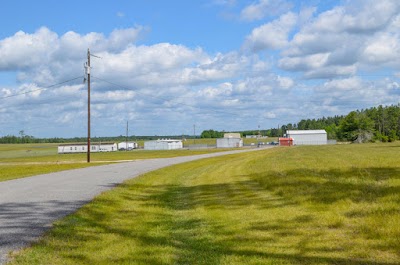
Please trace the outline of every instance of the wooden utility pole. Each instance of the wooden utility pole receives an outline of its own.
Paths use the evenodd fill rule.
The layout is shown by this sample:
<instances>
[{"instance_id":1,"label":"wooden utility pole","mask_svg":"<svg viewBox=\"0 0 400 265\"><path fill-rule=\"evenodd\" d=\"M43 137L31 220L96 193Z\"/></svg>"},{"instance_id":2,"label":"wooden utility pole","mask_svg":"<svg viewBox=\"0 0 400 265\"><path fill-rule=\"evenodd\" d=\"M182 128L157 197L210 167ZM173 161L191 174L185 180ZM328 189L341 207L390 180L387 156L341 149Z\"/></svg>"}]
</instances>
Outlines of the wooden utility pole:
<instances>
[{"instance_id":1,"label":"wooden utility pole","mask_svg":"<svg viewBox=\"0 0 400 265\"><path fill-rule=\"evenodd\" d=\"M87 55L87 62L86 69L87 75L88 93L88 129L87 148L87 163L90 163L90 157L91 139L91 134L90 127L91 129L90 114L90 73L90 51L88 48Z\"/></svg>"},{"instance_id":2,"label":"wooden utility pole","mask_svg":"<svg viewBox=\"0 0 400 265\"><path fill-rule=\"evenodd\" d=\"M196 141L196 127L194 123L193 127L194 133L193 142L195 145Z\"/></svg>"},{"instance_id":3,"label":"wooden utility pole","mask_svg":"<svg viewBox=\"0 0 400 265\"><path fill-rule=\"evenodd\" d=\"M91 103L90 98L90 84L91 86L90 77L90 72L91 68L90 63L90 58L91 56L102 59L102 58L92 54L91 54L89 49L88 47L87 54L87 61L85 64L86 73L87 77L88 95L88 130L87 149L87 162L90 163L90 159L91 139L91 123L90 116L91 118L90 107Z\"/></svg>"},{"instance_id":4,"label":"wooden utility pole","mask_svg":"<svg viewBox=\"0 0 400 265\"><path fill-rule=\"evenodd\" d=\"M128 134L129 129L128 125L129 127L128 122L127 120L126 129L126 150L124 151L128 151Z\"/></svg>"}]
</instances>

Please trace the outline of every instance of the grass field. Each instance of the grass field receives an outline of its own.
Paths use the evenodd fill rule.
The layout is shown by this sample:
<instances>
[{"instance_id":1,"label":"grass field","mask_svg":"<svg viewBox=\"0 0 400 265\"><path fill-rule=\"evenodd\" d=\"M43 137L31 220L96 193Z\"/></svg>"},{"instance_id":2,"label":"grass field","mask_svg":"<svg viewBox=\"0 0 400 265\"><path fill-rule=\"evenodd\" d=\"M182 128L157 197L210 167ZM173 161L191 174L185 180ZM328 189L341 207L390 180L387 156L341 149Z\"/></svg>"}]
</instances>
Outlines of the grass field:
<instances>
[{"instance_id":1,"label":"grass field","mask_svg":"<svg viewBox=\"0 0 400 265\"><path fill-rule=\"evenodd\" d=\"M152 172L127 182L113 190L103 194L77 212L55 223L53 229L39 242L17 254L12 264L249 264L334 264L379 265L400 264L400 170L399 159L400 143L390 144L376 144L278 148L197 161L174 166Z\"/></svg>"},{"instance_id":2,"label":"grass field","mask_svg":"<svg viewBox=\"0 0 400 265\"><path fill-rule=\"evenodd\" d=\"M57 154L57 144L0 144L0 181L2 181L30 176L47 173L71 169L91 166L124 161L128 161L141 159L162 158L193 155L224 151L227 149L219 149L185 150L171 150L155 151L137 150L126 152L122 151L118 152L91 153L91 164L86 163L87 157L86 153L76 154ZM202 142L207 142L207 139L203 139Z\"/></svg>"}]
</instances>

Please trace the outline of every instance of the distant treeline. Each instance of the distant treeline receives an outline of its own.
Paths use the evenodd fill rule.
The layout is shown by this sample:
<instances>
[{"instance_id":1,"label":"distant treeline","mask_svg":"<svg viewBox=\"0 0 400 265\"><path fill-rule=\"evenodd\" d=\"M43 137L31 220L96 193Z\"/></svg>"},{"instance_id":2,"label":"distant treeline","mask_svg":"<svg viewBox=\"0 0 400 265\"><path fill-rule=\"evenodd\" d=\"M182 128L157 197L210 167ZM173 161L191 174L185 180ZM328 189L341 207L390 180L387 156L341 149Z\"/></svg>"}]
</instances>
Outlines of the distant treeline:
<instances>
[{"instance_id":1,"label":"distant treeline","mask_svg":"<svg viewBox=\"0 0 400 265\"><path fill-rule=\"evenodd\" d=\"M237 131L244 137L247 135L257 135L273 137L280 137L284 135L287 130L308 130L323 129L327 131L328 139L333 139L341 141L354 141L358 142L375 141L390 142L400 139L400 105L381 106L367 109L352 111L348 115L329 117L324 117L317 119L304 119L297 123L283 125L278 128L273 128L266 130L261 130ZM201 135L202 138L218 138L223 137L224 132L220 132L212 130L206 130Z\"/></svg>"},{"instance_id":2,"label":"distant treeline","mask_svg":"<svg viewBox=\"0 0 400 265\"><path fill-rule=\"evenodd\" d=\"M16 136L10 135L0 137L0 144L8 144L31 143L87 143L87 137L61 138L36 138L32 136L26 135ZM178 136L128 136L128 138L125 136L103 137L92 137L90 142L122 142L127 140L130 141L146 140L169 139L175 139L179 138L186 139L190 139L194 136L184 135L180 135Z\"/></svg>"},{"instance_id":3,"label":"distant treeline","mask_svg":"<svg viewBox=\"0 0 400 265\"><path fill-rule=\"evenodd\" d=\"M211 130L206 130L201 133L200 137L203 138L220 138L224 137L225 131L217 131L210 129ZM270 136L269 133L270 130L248 130L246 131L231 131L234 133L240 133L242 137L245 137L247 135L258 135L260 134L262 136Z\"/></svg>"},{"instance_id":4,"label":"distant treeline","mask_svg":"<svg viewBox=\"0 0 400 265\"><path fill-rule=\"evenodd\" d=\"M297 129L301 130L316 129L324 129L327 131L329 139L334 139L342 141L352 141L361 142L372 141L391 142L400 139L400 105L382 106L381 104L380 106L367 109L353 111L344 116L338 116L316 119L312 119L302 120L295 125L289 124L282 126L281 130L285 131L289 129Z\"/></svg>"}]
</instances>

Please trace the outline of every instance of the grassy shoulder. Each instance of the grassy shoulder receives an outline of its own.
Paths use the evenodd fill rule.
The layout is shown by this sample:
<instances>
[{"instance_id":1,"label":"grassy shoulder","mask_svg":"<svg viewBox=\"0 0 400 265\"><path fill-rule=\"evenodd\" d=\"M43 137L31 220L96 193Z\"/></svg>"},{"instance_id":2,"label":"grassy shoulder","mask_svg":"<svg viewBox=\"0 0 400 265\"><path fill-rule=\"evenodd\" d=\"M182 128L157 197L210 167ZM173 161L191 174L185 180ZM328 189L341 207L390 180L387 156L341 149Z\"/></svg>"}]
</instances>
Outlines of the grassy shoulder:
<instances>
[{"instance_id":1,"label":"grassy shoulder","mask_svg":"<svg viewBox=\"0 0 400 265\"><path fill-rule=\"evenodd\" d=\"M398 162L399 144L369 144L365 145L348 145L280 148L213 158L178 165L152 172L126 182L115 189L100 196L77 212L55 223L53 229L39 242L17 254L12 264L40 264L44 261L49 264L357 264L397 264L400 259L400 211L400 166Z\"/></svg>"},{"instance_id":2,"label":"grassy shoulder","mask_svg":"<svg viewBox=\"0 0 400 265\"><path fill-rule=\"evenodd\" d=\"M5 144L0 146L0 181L8 180L53 172L111 163L136 160L141 159L164 158L194 155L225 151L228 149L215 149L189 150L185 149L181 150L170 150L152 151L140 150L115 152L91 153L91 164L86 163L87 156L85 153L75 154L57 154L57 144Z\"/></svg>"}]
</instances>

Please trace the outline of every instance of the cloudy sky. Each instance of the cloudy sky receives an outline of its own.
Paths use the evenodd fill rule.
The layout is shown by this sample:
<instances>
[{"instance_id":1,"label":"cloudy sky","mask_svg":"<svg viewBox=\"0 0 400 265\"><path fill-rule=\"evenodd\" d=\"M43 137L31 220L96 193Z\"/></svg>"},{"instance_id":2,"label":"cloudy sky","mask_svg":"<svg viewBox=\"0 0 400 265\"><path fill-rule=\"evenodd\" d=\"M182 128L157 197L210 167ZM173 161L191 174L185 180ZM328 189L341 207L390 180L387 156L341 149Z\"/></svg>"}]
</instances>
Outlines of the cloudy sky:
<instances>
[{"instance_id":1,"label":"cloudy sky","mask_svg":"<svg viewBox=\"0 0 400 265\"><path fill-rule=\"evenodd\" d=\"M0 41L0 135L18 135L21 130L34 137L64 137L85 136L87 128L87 88L83 81L87 49L100 58L91 57L92 136L106 136L125 135L126 121L130 124L130 135L170 135L193 134L193 124L198 132L208 129L231 131L262 128L266 129L288 123L296 123L302 119L346 114L352 110L382 105L398 104L400 97L400 1L396 0L198 0L97 1L7 0L2 2Z\"/></svg>"}]
</instances>

